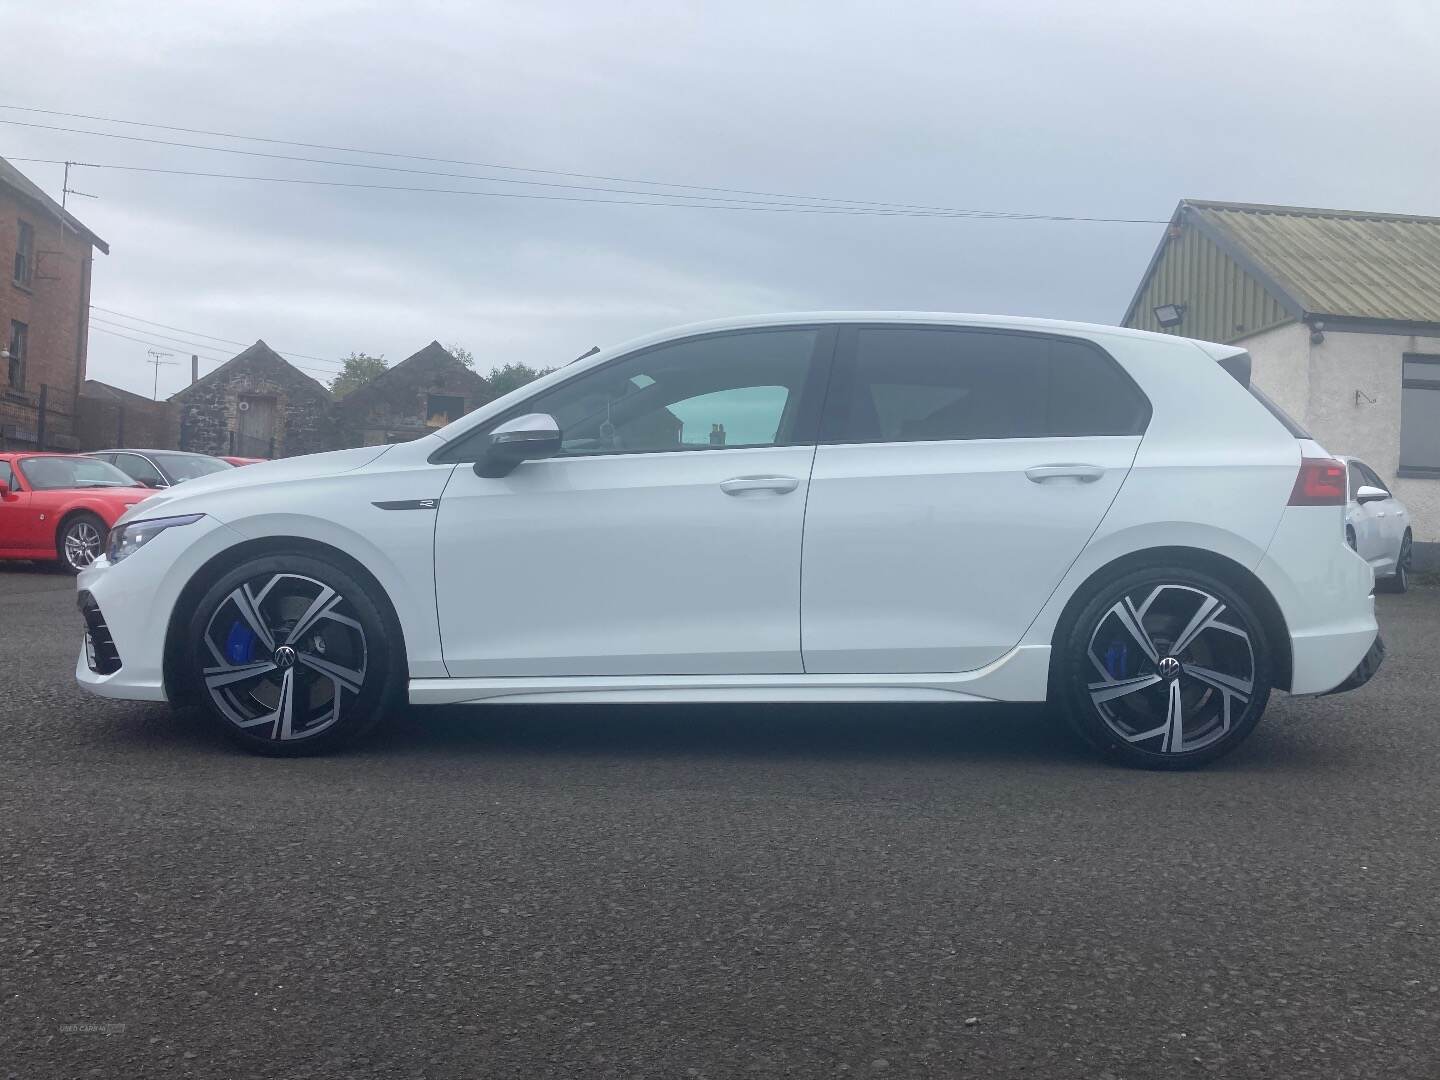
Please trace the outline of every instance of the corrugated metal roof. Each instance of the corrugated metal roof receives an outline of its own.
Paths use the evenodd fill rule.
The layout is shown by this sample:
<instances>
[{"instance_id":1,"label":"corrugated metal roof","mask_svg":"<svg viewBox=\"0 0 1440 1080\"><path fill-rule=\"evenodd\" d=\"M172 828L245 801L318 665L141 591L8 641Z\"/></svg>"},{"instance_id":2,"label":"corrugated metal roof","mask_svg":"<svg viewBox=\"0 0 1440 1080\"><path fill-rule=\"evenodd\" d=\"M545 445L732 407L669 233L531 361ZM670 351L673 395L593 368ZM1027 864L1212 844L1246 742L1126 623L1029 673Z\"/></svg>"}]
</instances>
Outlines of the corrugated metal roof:
<instances>
[{"instance_id":1,"label":"corrugated metal roof","mask_svg":"<svg viewBox=\"0 0 1440 1080\"><path fill-rule=\"evenodd\" d=\"M1440 218L1281 206L1187 200L1181 203L1181 216L1191 215L1242 250L1272 286L1286 294L1307 314L1422 323L1440 323Z\"/></svg>"},{"instance_id":2,"label":"corrugated metal roof","mask_svg":"<svg viewBox=\"0 0 1440 1080\"><path fill-rule=\"evenodd\" d=\"M80 221L52 199L37 185L5 159L0 156L0 186L6 187L41 206L56 218L61 220L86 237L105 254L109 254L109 246Z\"/></svg>"}]
</instances>

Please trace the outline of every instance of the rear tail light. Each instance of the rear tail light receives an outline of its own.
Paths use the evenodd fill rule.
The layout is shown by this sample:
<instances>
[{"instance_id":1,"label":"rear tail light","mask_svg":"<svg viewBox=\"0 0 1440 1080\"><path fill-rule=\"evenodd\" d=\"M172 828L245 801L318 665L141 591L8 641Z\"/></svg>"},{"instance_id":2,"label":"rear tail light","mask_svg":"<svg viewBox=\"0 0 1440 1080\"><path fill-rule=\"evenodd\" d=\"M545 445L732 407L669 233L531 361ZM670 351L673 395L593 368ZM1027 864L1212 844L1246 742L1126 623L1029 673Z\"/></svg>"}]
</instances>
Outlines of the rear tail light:
<instances>
[{"instance_id":1,"label":"rear tail light","mask_svg":"<svg viewBox=\"0 0 1440 1080\"><path fill-rule=\"evenodd\" d=\"M1346 501L1346 471L1342 462L1329 458L1303 458L1289 501L1289 506L1344 506Z\"/></svg>"}]
</instances>

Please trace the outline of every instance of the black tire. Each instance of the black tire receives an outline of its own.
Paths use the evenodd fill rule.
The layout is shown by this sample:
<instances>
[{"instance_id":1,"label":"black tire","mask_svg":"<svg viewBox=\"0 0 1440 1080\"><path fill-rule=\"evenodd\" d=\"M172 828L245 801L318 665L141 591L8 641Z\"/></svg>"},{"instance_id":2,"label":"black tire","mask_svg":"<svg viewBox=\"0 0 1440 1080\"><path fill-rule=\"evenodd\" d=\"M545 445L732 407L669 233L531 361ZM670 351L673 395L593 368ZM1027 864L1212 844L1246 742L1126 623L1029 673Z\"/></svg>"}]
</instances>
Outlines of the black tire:
<instances>
[{"instance_id":1,"label":"black tire","mask_svg":"<svg viewBox=\"0 0 1440 1080\"><path fill-rule=\"evenodd\" d=\"M297 756L324 753L352 743L371 732L402 699L406 684L406 666L400 629L388 604L372 585L336 562L316 555L280 553L253 557L229 570L208 589L191 615L183 664L186 694L232 739L251 752L275 756Z\"/></svg>"},{"instance_id":2,"label":"black tire","mask_svg":"<svg viewBox=\"0 0 1440 1080\"><path fill-rule=\"evenodd\" d=\"M1131 571L1102 584L1057 636L1054 694L1070 725L1087 743L1123 764L1150 769L1177 770L1199 767L1226 755L1247 738L1263 714L1274 680L1273 650L1262 621L1238 590L1216 576L1181 565L1164 565ZM1139 627L1145 640L1130 631L1131 624ZM1179 726L1172 721L1171 709L1179 711ZM1177 673L1167 661L1179 660Z\"/></svg>"},{"instance_id":3,"label":"black tire","mask_svg":"<svg viewBox=\"0 0 1440 1080\"><path fill-rule=\"evenodd\" d=\"M1413 537L1408 529L1403 538L1394 573L1377 581L1378 588L1387 593L1400 594L1408 592L1410 572L1413 560Z\"/></svg>"},{"instance_id":4,"label":"black tire","mask_svg":"<svg viewBox=\"0 0 1440 1080\"><path fill-rule=\"evenodd\" d=\"M61 567L73 574L77 574L91 564L103 550L108 530L102 519L91 512L83 511L71 515L64 520L56 536L56 556Z\"/></svg>"}]
</instances>

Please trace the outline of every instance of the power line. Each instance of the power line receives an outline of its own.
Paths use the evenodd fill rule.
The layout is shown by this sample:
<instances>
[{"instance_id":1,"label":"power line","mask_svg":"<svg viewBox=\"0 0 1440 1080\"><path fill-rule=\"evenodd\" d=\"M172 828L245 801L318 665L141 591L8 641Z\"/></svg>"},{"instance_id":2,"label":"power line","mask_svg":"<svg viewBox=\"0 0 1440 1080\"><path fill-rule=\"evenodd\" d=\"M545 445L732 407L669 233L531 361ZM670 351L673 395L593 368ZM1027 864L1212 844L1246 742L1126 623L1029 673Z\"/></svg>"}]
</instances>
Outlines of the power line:
<instances>
[{"instance_id":1,"label":"power line","mask_svg":"<svg viewBox=\"0 0 1440 1080\"><path fill-rule=\"evenodd\" d=\"M691 191L706 191L732 195L759 196L766 198L799 199L814 203L845 203L862 206L915 210L952 210L945 207L794 194L680 183L508 165L382 150L340 146L148 122L89 114L14 105L0 104L0 109L43 115L103 122L129 126L293 147L462 166L616 183L627 183L653 187L665 187ZM1124 220L1128 219L1062 218L1059 220ZM1167 224L1168 220L1143 222ZM1046 215L1036 215L1042 219L1053 220Z\"/></svg>"},{"instance_id":2,"label":"power line","mask_svg":"<svg viewBox=\"0 0 1440 1080\"><path fill-rule=\"evenodd\" d=\"M253 344L217 336L151 320L128 313L91 304L92 310L104 312L108 315L115 316L132 321L179 332L194 338L208 339L219 343L237 346L243 348ZM317 361L322 363L339 365L343 362L330 358L320 357L289 350L276 349L281 355Z\"/></svg>"},{"instance_id":3,"label":"power line","mask_svg":"<svg viewBox=\"0 0 1440 1080\"><path fill-rule=\"evenodd\" d=\"M126 334L97 323L92 319L90 323L92 329L117 337L156 348L162 347L167 343ZM306 365L294 364L294 366L304 371L327 378L333 378L338 372L319 370ZM187 344L191 351L208 362L225 364L228 358L211 356L200 352ZM161 335L151 335L157 338L164 337ZM176 339L170 339L173 344ZM140 329L131 327L126 329Z\"/></svg>"},{"instance_id":4,"label":"power line","mask_svg":"<svg viewBox=\"0 0 1440 1080\"><path fill-rule=\"evenodd\" d=\"M110 335L153 347L159 347L163 343L118 332L101 325L97 325L92 322L91 328ZM202 359L212 362L223 363L223 359L198 353Z\"/></svg>"},{"instance_id":5,"label":"power line","mask_svg":"<svg viewBox=\"0 0 1440 1080\"><path fill-rule=\"evenodd\" d=\"M219 173L106 163L70 161L72 165L92 168L197 178L212 178L339 188L549 201L761 212L851 216L987 219L1016 219L1019 215L1006 212L973 211L953 212L887 210L856 208L817 208L800 205L763 206L611 199L510 192L497 192L399 185L386 185L298 178ZM1167 224L1168 220L1028 214L1023 219L1066 222L1145 224ZM8 160L31 163L64 164L64 160L8 156Z\"/></svg>"},{"instance_id":6,"label":"power line","mask_svg":"<svg viewBox=\"0 0 1440 1080\"><path fill-rule=\"evenodd\" d=\"M390 165L356 162L207 145L5 119L0 119L0 124L27 128L218 153L302 163L509 184L619 194L643 195L658 200L685 199L698 201L776 206L806 205L799 203L699 194L679 195L665 192L501 177ZM907 206L900 204L856 203L854 209L868 208L879 209L890 207L917 210L933 210L968 216L982 212L939 207ZM1025 219L1034 215L1016 213L1003 216ZM806 199L805 196L775 196L780 199ZM848 201L826 199L825 203L839 203Z\"/></svg>"}]
</instances>

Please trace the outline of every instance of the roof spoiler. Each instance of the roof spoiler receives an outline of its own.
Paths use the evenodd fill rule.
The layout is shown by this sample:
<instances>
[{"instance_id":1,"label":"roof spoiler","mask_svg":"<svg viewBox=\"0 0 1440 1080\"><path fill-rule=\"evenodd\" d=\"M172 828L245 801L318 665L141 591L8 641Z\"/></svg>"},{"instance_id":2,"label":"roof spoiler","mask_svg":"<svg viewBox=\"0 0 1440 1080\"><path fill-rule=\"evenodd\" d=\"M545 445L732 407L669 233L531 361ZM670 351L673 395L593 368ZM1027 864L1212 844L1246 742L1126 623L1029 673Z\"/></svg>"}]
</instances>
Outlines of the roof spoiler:
<instances>
[{"instance_id":1,"label":"roof spoiler","mask_svg":"<svg viewBox=\"0 0 1440 1080\"><path fill-rule=\"evenodd\" d=\"M1249 388L1251 375L1252 361L1249 353L1243 351L1217 360L1220 366L1239 382L1243 386Z\"/></svg>"},{"instance_id":2,"label":"roof spoiler","mask_svg":"<svg viewBox=\"0 0 1440 1080\"><path fill-rule=\"evenodd\" d=\"M1249 353L1242 348L1210 342L1194 341L1193 343L1213 359L1240 384L1248 389L1250 386L1252 362Z\"/></svg>"}]
</instances>

